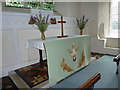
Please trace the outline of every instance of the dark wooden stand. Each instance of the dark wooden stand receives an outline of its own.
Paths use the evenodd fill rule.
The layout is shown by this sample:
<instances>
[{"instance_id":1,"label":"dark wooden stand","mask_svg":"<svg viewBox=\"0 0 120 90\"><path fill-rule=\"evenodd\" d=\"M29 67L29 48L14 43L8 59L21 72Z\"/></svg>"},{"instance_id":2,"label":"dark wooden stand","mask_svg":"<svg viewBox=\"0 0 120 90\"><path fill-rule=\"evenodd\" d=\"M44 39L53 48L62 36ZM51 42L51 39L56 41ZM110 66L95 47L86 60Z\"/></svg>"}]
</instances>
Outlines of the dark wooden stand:
<instances>
[{"instance_id":1,"label":"dark wooden stand","mask_svg":"<svg viewBox=\"0 0 120 90\"><path fill-rule=\"evenodd\" d=\"M119 69L120 56L120 54L116 56L113 60L115 62L116 62L117 65L116 74L120 73L119 72L118 68Z\"/></svg>"},{"instance_id":2,"label":"dark wooden stand","mask_svg":"<svg viewBox=\"0 0 120 90\"><path fill-rule=\"evenodd\" d=\"M46 62L47 62L47 58L46 60L43 60L42 55L42 50L39 49L40 61L39 59L40 66L46 65L45 61Z\"/></svg>"}]
</instances>

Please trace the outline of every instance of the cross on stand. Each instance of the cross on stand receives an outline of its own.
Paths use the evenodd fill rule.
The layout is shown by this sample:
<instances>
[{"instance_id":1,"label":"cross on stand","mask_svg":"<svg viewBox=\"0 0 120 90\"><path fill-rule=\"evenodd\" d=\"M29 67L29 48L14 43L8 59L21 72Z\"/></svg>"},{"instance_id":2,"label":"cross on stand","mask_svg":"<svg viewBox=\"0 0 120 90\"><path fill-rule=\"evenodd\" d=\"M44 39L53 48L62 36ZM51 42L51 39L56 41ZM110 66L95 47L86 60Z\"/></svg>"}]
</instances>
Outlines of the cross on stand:
<instances>
[{"instance_id":1,"label":"cross on stand","mask_svg":"<svg viewBox=\"0 0 120 90\"><path fill-rule=\"evenodd\" d=\"M58 23L61 23L61 36L57 36L58 38L67 37L68 37L68 35L64 35L63 28L63 23L66 23L66 21L63 21L63 16L61 16L61 21L58 21Z\"/></svg>"}]
</instances>

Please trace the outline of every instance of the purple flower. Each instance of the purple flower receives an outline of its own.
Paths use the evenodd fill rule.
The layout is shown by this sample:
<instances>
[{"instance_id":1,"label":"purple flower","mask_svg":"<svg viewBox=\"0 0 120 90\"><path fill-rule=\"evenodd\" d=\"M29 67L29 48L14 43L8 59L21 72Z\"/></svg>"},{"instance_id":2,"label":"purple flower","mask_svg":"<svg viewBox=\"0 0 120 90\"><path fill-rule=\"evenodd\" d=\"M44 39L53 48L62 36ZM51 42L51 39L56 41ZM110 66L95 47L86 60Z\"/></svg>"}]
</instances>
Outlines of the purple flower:
<instances>
[{"instance_id":1,"label":"purple flower","mask_svg":"<svg viewBox=\"0 0 120 90\"><path fill-rule=\"evenodd\" d=\"M46 22L47 25L48 21L49 15L47 15Z\"/></svg>"},{"instance_id":2,"label":"purple flower","mask_svg":"<svg viewBox=\"0 0 120 90\"><path fill-rule=\"evenodd\" d=\"M39 15L40 22L42 17L41 14L41 12Z\"/></svg>"},{"instance_id":3,"label":"purple flower","mask_svg":"<svg viewBox=\"0 0 120 90\"><path fill-rule=\"evenodd\" d=\"M86 19L86 21L87 23L89 19Z\"/></svg>"},{"instance_id":4,"label":"purple flower","mask_svg":"<svg viewBox=\"0 0 120 90\"><path fill-rule=\"evenodd\" d=\"M37 19L39 23L40 21L37 15L36 14L36 19Z\"/></svg>"},{"instance_id":5,"label":"purple flower","mask_svg":"<svg viewBox=\"0 0 120 90\"><path fill-rule=\"evenodd\" d=\"M33 20L36 22L36 17L33 17L32 15Z\"/></svg>"},{"instance_id":6,"label":"purple flower","mask_svg":"<svg viewBox=\"0 0 120 90\"><path fill-rule=\"evenodd\" d=\"M89 19L86 19L84 15L83 16L83 17L79 19L76 19L77 25L80 29L80 30L84 29L85 26Z\"/></svg>"},{"instance_id":7,"label":"purple flower","mask_svg":"<svg viewBox=\"0 0 120 90\"><path fill-rule=\"evenodd\" d=\"M85 17L83 14L83 20L84 22Z\"/></svg>"},{"instance_id":8,"label":"purple flower","mask_svg":"<svg viewBox=\"0 0 120 90\"><path fill-rule=\"evenodd\" d=\"M76 18L77 24L79 24L79 20L77 19Z\"/></svg>"}]
</instances>

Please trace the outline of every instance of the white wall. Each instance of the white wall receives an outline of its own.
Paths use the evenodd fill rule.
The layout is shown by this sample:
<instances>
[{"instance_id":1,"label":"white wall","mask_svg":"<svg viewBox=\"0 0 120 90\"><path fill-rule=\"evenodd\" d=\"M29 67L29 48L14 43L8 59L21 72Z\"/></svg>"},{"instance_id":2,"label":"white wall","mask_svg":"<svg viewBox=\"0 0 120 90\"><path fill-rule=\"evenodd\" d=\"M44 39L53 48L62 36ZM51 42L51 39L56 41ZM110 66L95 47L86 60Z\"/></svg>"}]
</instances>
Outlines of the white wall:
<instances>
[{"instance_id":1,"label":"white wall","mask_svg":"<svg viewBox=\"0 0 120 90\"><path fill-rule=\"evenodd\" d=\"M0 1L0 78L2 75L2 3ZM1 87L1 86L0 85L0 87Z\"/></svg>"},{"instance_id":2,"label":"white wall","mask_svg":"<svg viewBox=\"0 0 120 90\"><path fill-rule=\"evenodd\" d=\"M92 36L97 36L98 24L98 3L96 2L81 2L81 15L85 15L87 19L88 17L89 19L89 21L86 26L84 30L85 34L88 34Z\"/></svg>"},{"instance_id":3,"label":"white wall","mask_svg":"<svg viewBox=\"0 0 120 90\"><path fill-rule=\"evenodd\" d=\"M79 17L80 15L80 8L81 10L80 5L81 7L80 2L55 2L55 5L54 10L58 12L62 15L64 16L75 17Z\"/></svg>"},{"instance_id":4,"label":"white wall","mask_svg":"<svg viewBox=\"0 0 120 90\"><path fill-rule=\"evenodd\" d=\"M71 16L77 18L79 18L83 16L81 15L85 15L86 18L89 18L89 21L86 26L84 30L84 33L87 34L94 36L97 36L98 24L98 3L96 2L56 2L55 5L55 11L59 12L61 15L66 16ZM77 31L78 33L80 32L78 31Z\"/></svg>"},{"instance_id":5,"label":"white wall","mask_svg":"<svg viewBox=\"0 0 120 90\"><path fill-rule=\"evenodd\" d=\"M99 35L101 39L102 38L106 38L104 37L108 36L110 28L110 2L92 2L94 3L89 2L85 3L87 2L82 2L81 5L81 14L84 14L85 16L90 18L89 22L85 28L85 34L88 34L92 36L91 39L91 51L94 52L108 54L116 55L119 54L120 50L119 49L119 40L118 38L114 39L116 38L111 39L109 38L103 40L99 39L97 38L99 37L95 37Z\"/></svg>"},{"instance_id":6,"label":"white wall","mask_svg":"<svg viewBox=\"0 0 120 90\"><path fill-rule=\"evenodd\" d=\"M84 34L92 35L91 36L92 40L90 41L92 42L91 45L91 52L93 52L109 54L117 55L119 53L118 49L119 41L119 39L113 39L115 40L114 42L109 40L108 39L106 44L106 40L99 40L97 36L100 36L98 37L103 38L108 35L109 32L108 32L110 28L109 21L110 16L109 15L110 11L109 8L110 3L108 2L57 2L55 8L56 12L57 11L61 14L66 16L81 17L83 15L85 15L86 18L89 18L89 21L84 29ZM106 46L110 46L113 45L112 48L106 48ZM118 48L115 49L113 49L114 46ZM76 32L79 33L79 30Z\"/></svg>"},{"instance_id":7,"label":"white wall","mask_svg":"<svg viewBox=\"0 0 120 90\"><path fill-rule=\"evenodd\" d=\"M103 53L103 54L118 55L120 53L120 48L118 48L118 39L115 38L112 38L113 41L112 41L112 43L115 43L111 45L111 43L110 42L106 42L106 40L109 40L110 41L111 39L109 38L109 39L102 39L102 40L98 39L97 37L91 37L91 50L92 52ZM114 46L114 48L113 47ZM110 39L110 40L109 40Z\"/></svg>"},{"instance_id":8,"label":"white wall","mask_svg":"<svg viewBox=\"0 0 120 90\"><path fill-rule=\"evenodd\" d=\"M110 2L99 2L98 5L98 25L100 33L102 37L108 36L110 28ZM103 27L101 27L102 24Z\"/></svg>"},{"instance_id":9,"label":"white wall","mask_svg":"<svg viewBox=\"0 0 120 90\"><path fill-rule=\"evenodd\" d=\"M2 54L2 61L3 75L6 75L6 72L8 72L8 67L11 71L12 70L19 68L15 65L19 65L18 66L23 63L30 62L32 62L34 60L38 60L39 58L38 50L32 47L26 48L25 45L27 41L28 40L36 38L40 38L41 36L40 32L39 31L35 25L28 25L29 17L30 19L31 14L27 13L6 12L2 12L2 27L3 25L2 32L2 43L3 47ZM64 20L68 23L64 24L64 30L65 34L69 35L76 34L76 29L79 29L76 26L76 24L72 24L74 19L75 18L69 17L71 18L65 17L64 16ZM47 37L52 37L59 36L61 33L61 25L59 24L55 24L57 25L49 25L48 29L45 33L47 39ZM52 16L50 17L55 17L57 20L58 21L60 20L60 16ZM9 67L13 66L12 67L12 68Z\"/></svg>"},{"instance_id":10,"label":"white wall","mask_svg":"<svg viewBox=\"0 0 120 90\"><path fill-rule=\"evenodd\" d=\"M101 31L101 27L100 26L102 22L104 24L104 28L102 28L103 35L105 31L105 35L106 34L108 33L109 25L109 2L56 2L55 5L55 11L59 12L61 15L66 16L71 16L77 18L82 17L80 16L85 15L86 18L89 18L89 21L86 26L84 30L84 33L87 34L91 35L92 36L97 36L97 33L100 28Z\"/></svg>"},{"instance_id":11,"label":"white wall","mask_svg":"<svg viewBox=\"0 0 120 90\"><path fill-rule=\"evenodd\" d=\"M113 48L119 48L120 50L120 38L115 38L109 37L108 39L107 37L106 43L106 47Z\"/></svg>"}]
</instances>

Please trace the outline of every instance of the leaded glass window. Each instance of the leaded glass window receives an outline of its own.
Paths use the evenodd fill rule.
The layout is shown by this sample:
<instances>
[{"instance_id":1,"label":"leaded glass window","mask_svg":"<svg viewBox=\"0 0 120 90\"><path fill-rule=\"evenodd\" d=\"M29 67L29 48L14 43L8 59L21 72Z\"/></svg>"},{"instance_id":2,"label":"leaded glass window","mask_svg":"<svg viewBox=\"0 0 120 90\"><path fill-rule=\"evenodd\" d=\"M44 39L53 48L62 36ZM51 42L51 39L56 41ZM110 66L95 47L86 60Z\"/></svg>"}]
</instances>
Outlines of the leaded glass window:
<instances>
[{"instance_id":1,"label":"leaded glass window","mask_svg":"<svg viewBox=\"0 0 120 90\"><path fill-rule=\"evenodd\" d=\"M119 10L120 6L120 0L112 0L111 5L111 23L110 36L117 37L119 37L120 31L120 19L119 21L120 17L120 8Z\"/></svg>"},{"instance_id":2,"label":"leaded glass window","mask_svg":"<svg viewBox=\"0 0 120 90\"><path fill-rule=\"evenodd\" d=\"M6 0L6 6L13 7L26 8L33 8L40 9L49 10L53 10L54 5L54 1L52 0L45 0L39 1L41 0L32 0L29 2L23 2L26 0Z\"/></svg>"},{"instance_id":3,"label":"leaded glass window","mask_svg":"<svg viewBox=\"0 0 120 90\"><path fill-rule=\"evenodd\" d=\"M111 4L111 15L112 25L112 29L118 29L118 4L119 0L113 0Z\"/></svg>"}]
</instances>

